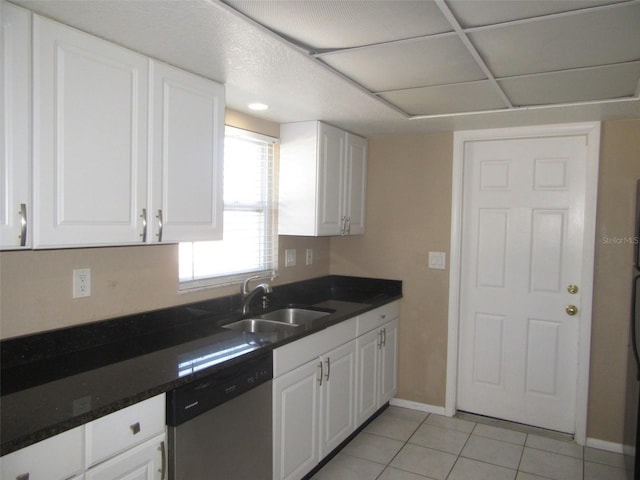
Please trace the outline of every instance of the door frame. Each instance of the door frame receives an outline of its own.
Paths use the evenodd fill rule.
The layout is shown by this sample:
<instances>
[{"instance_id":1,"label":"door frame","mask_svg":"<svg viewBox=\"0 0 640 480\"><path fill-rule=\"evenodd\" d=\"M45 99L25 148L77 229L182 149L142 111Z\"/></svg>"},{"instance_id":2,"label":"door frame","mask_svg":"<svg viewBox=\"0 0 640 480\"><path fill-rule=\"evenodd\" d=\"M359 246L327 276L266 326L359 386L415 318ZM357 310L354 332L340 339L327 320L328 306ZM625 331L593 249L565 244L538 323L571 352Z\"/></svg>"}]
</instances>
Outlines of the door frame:
<instances>
[{"instance_id":1,"label":"door frame","mask_svg":"<svg viewBox=\"0 0 640 480\"><path fill-rule=\"evenodd\" d=\"M592 316L592 302L594 265L598 176L601 122L578 123L465 131L454 132L452 187L451 232L450 258L447 357L445 415L454 416L456 412L459 337L460 285L463 209L464 153L465 143L473 141L568 136L584 136L587 143L585 197L585 219L583 239L584 245L584 258L581 282L582 297L580 322L578 336L578 363L576 393L575 426L575 441L581 445L586 445L586 437Z\"/></svg>"}]
</instances>

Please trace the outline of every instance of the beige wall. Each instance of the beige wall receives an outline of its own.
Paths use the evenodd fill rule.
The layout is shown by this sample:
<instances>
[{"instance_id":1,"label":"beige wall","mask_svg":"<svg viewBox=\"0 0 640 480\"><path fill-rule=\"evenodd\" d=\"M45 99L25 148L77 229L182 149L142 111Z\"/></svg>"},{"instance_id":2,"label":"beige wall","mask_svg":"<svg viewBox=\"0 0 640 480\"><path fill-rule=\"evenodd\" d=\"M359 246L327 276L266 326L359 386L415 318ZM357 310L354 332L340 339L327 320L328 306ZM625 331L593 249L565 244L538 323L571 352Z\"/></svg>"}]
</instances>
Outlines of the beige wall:
<instances>
[{"instance_id":1,"label":"beige wall","mask_svg":"<svg viewBox=\"0 0 640 480\"><path fill-rule=\"evenodd\" d=\"M450 133L401 137L370 138L367 233L360 237L331 239L331 272L335 273L389 277L403 280L404 297L401 311L400 330L399 398L437 406L445 406L446 354L448 311L448 271L427 270L427 250L449 251L450 230L452 139ZM622 120L603 123L600 166L597 237L591 371L587 436L622 444L629 305L630 301L631 248L629 244L605 244L601 238L627 238L632 236L635 179L640 178L640 120Z\"/></svg>"},{"instance_id":2,"label":"beige wall","mask_svg":"<svg viewBox=\"0 0 640 480\"><path fill-rule=\"evenodd\" d=\"M66 327L103 319L238 293L238 285L186 293L178 293L178 245L165 245L36 251L12 251L0 252L0 338L8 338L50 329ZM279 276L273 285L326 275L329 271L329 238L280 237L279 246ZM226 122L230 125L278 137L280 125L256 119L233 111L227 111ZM92 296L87 298L72 299L72 269L90 268L92 275ZM314 248L314 265L308 266L299 261L297 266L284 268L283 261L285 248L298 249L298 258L302 258L305 248Z\"/></svg>"},{"instance_id":3,"label":"beige wall","mask_svg":"<svg viewBox=\"0 0 640 480\"><path fill-rule=\"evenodd\" d=\"M624 394L625 390L631 285L632 246L628 241L633 235L636 180L640 179L640 119L604 122L602 127L597 220L592 337L588 428L588 436L618 443L622 443L622 432L624 425Z\"/></svg>"},{"instance_id":4,"label":"beige wall","mask_svg":"<svg viewBox=\"0 0 640 480\"><path fill-rule=\"evenodd\" d=\"M448 270L427 269L428 250L449 252L452 170L452 133L377 138L370 139L369 146L367 197L367 230L364 236L331 239L331 273L350 274L403 280L403 295L399 336L399 398L434 405L444 405L445 393L448 286Z\"/></svg>"}]
</instances>

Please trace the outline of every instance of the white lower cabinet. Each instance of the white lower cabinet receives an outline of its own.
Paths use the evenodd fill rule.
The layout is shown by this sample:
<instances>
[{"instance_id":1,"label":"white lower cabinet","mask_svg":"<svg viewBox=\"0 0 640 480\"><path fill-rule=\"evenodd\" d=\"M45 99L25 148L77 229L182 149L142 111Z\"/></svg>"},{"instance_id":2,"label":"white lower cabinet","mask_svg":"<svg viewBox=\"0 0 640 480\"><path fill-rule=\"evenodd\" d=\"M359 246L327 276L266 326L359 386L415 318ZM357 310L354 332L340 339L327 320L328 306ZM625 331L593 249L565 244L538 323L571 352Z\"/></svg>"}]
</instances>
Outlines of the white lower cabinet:
<instances>
[{"instance_id":1,"label":"white lower cabinet","mask_svg":"<svg viewBox=\"0 0 640 480\"><path fill-rule=\"evenodd\" d=\"M0 477L4 480L65 480L69 478L82 478L83 468L83 445L84 431L82 426L80 426L6 455L0 458Z\"/></svg>"},{"instance_id":2,"label":"white lower cabinet","mask_svg":"<svg viewBox=\"0 0 640 480\"><path fill-rule=\"evenodd\" d=\"M85 475L85 480L162 480L166 479L167 465L165 434L162 434L127 451L88 470Z\"/></svg>"},{"instance_id":3,"label":"white lower cabinet","mask_svg":"<svg viewBox=\"0 0 640 480\"><path fill-rule=\"evenodd\" d=\"M397 392L397 369L398 347L398 319L395 319L384 325L382 331L382 346L380 350L380 378L379 407L391 400Z\"/></svg>"},{"instance_id":4,"label":"white lower cabinet","mask_svg":"<svg viewBox=\"0 0 640 480\"><path fill-rule=\"evenodd\" d=\"M274 350L273 413L274 425L274 480L298 480L315 467L381 407L397 393L397 363L399 302L393 302Z\"/></svg>"},{"instance_id":5,"label":"white lower cabinet","mask_svg":"<svg viewBox=\"0 0 640 480\"><path fill-rule=\"evenodd\" d=\"M356 383L356 344L354 340L329 352L321 358L323 365L321 369L322 378L321 383L320 424L320 460L328 454L350 435L355 429L356 425L354 411Z\"/></svg>"},{"instance_id":6,"label":"white lower cabinet","mask_svg":"<svg viewBox=\"0 0 640 480\"><path fill-rule=\"evenodd\" d=\"M93 421L85 425L86 451L86 464L88 468L129 449L138 444L165 431L165 396L162 394L135 404Z\"/></svg>"},{"instance_id":7,"label":"white lower cabinet","mask_svg":"<svg viewBox=\"0 0 640 480\"><path fill-rule=\"evenodd\" d=\"M274 479L285 479L290 480L300 478L319 462L319 451L318 447L319 435L319 406L320 402L318 377L319 373L319 360L315 359L278 378L274 379L273 386L274 430L273 434L274 444Z\"/></svg>"},{"instance_id":8,"label":"white lower cabinet","mask_svg":"<svg viewBox=\"0 0 640 480\"><path fill-rule=\"evenodd\" d=\"M301 478L318 464L320 460L347 438L355 429L354 409L356 377L355 318L353 322L347 321L276 350L274 354L273 408L274 412L274 479L292 480Z\"/></svg>"},{"instance_id":9,"label":"white lower cabinet","mask_svg":"<svg viewBox=\"0 0 640 480\"><path fill-rule=\"evenodd\" d=\"M0 478L7 480L161 480L166 479L167 467L166 432L165 423L165 395L162 394L120 410L78 427L11 453L0 458Z\"/></svg>"},{"instance_id":10,"label":"white lower cabinet","mask_svg":"<svg viewBox=\"0 0 640 480\"><path fill-rule=\"evenodd\" d=\"M398 320L395 319L378 328L358 337L357 342L358 368L358 392L356 412L358 424L362 423L393 397L397 390L397 336Z\"/></svg>"},{"instance_id":11,"label":"white lower cabinet","mask_svg":"<svg viewBox=\"0 0 640 480\"><path fill-rule=\"evenodd\" d=\"M355 399L355 367L356 359L355 340L338 347L274 380L274 431L275 451L279 453L274 463L275 474L273 478L290 480L300 478L318 464L320 460L347 438L355 429L354 403Z\"/></svg>"}]
</instances>

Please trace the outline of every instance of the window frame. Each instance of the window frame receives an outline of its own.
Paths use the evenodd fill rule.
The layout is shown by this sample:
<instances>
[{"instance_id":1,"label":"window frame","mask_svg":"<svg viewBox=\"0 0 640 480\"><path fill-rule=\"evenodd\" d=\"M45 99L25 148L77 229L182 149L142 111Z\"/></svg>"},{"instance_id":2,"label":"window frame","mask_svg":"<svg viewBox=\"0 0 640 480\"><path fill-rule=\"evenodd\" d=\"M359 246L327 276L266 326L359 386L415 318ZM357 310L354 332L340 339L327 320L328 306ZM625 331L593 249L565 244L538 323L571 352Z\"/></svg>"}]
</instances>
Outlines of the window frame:
<instances>
[{"instance_id":1,"label":"window frame","mask_svg":"<svg viewBox=\"0 0 640 480\"><path fill-rule=\"evenodd\" d=\"M266 268L255 269L205 277L181 280L178 271L179 292L186 292L240 284L249 277L273 278L277 275L278 259L278 242L276 218L277 196L275 176L278 150L275 146L280 143L278 138L225 124L225 142L228 136L233 136L271 144L271 150L266 168L267 188L266 197L262 200L265 222L265 236L263 237L264 245L272 250L268 256L270 265ZM255 205L249 205L241 206L224 204L223 212L236 210L247 211L255 210ZM180 258L180 250L189 244L200 243L198 242L181 242L178 254ZM225 161L223 156L223 171ZM194 260L192 251L192 266Z\"/></svg>"}]
</instances>

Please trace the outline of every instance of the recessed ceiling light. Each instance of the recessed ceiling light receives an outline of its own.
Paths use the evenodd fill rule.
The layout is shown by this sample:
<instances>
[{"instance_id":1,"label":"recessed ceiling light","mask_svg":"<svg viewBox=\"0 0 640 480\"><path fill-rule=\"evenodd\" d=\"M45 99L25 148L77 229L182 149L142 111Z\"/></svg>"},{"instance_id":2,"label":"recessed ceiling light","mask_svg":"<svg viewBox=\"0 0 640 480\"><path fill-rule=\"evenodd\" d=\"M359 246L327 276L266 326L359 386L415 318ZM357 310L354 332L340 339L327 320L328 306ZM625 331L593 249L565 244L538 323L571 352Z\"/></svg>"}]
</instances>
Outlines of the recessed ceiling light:
<instances>
[{"instance_id":1,"label":"recessed ceiling light","mask_svg":"<svg viewBox=\"0 0 640 480\"><path fill-rule=\"evenodd\" d=\"M248 105L249 109L259 111L267 110L269 108L268 105L261 103L252 103Z\"/></svg>"}]
</instances>

